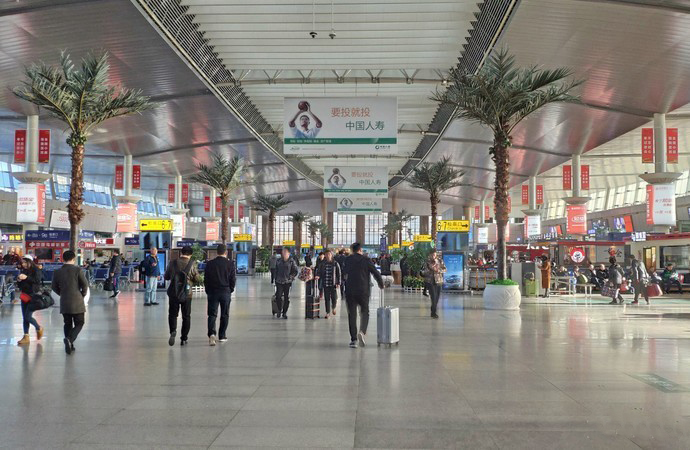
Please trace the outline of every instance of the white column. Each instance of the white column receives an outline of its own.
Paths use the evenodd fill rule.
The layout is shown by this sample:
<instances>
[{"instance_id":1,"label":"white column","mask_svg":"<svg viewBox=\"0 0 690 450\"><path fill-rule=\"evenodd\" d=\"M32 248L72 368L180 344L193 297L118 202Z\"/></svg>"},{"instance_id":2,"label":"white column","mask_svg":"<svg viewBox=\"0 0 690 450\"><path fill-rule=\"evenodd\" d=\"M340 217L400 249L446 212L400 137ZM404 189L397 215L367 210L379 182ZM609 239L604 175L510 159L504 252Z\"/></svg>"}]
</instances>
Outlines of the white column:
<instances>
[{"instance_id":1,"label":"white column","mask_svg":"<svg viewBox=\"0 0 690 450\"><path fill-rule=\"evenodd\" d=\"M655 113L653 117L654 137L655 161L655 173L665 173L667 168L666 139L666 133L665 114L661 114Z\"/></svg>"},{"instance_id":2,"label":"white column","mask_svg":"<svg viewBox=\"0 0 690 450\"><path fill-rule=\"evenodd\" d=\"M485 201L483 198L480 202L479 207L480 211L479 212L479 222L480 224L484 224L485 222Z\"/></svg>"},{"instance_id":3,"label":"white column","mask_svg":"<svg viewBox=\"0 0 690 450\"><path fill-rule=\"evenodd\" d=\"M234 199L234 206L233 211L234 213L233 222L236 223L240 222L239 201L239 199L235 198L237 199Z\"/></svg>"},{"instance_id":4,"label":"white column","mask_svg":"<svg viewBox=\"0 0 690 450\"><path fill-rule=\"evenodd\" d=\"M38 160L39 129L39 115L27 116L26 145L25 168L26 172L37 172Z\"/></svg>"},{"instance_id":5,"label":"white column","mask_svg":"<svg viewBox=\"0 0 690 450\"><path fill-rule=\"evenodd\" d=\"M123 163L123 177L124 195L127 197L132 196L132 171L133 173L132 164L132 155L125 155Z\"/></svg>"},{"instance_id":6,"label":"white column","mask_svg":"<svg viewBox=\"0 0 690 450\"><path fill-rule=\"evenodd\" d=\"M580 154L572 155L572 197L581 197L581 169Z\"/></svg>"},{"instance_id":7,"label":"white column","mask_svg":"<svg viewBox=\"0 0 690 450\"><path fill-rule=\"evenodd\" d=\"M175 179L175 209L183 209L182 194L182 177L181 175L177 175Z\"/></svg>"},{"instance_id":8,"label":"white column","mask_svg":"<svg viewBox=\"0 0 690 450\"><path fill-rule=\"evenodd\" d=\"M537 188L537 181L535 176L530 176L528 182L528 206L530 210L537 210L537 198L536 194Z\"/></svg>"}]
</instances>

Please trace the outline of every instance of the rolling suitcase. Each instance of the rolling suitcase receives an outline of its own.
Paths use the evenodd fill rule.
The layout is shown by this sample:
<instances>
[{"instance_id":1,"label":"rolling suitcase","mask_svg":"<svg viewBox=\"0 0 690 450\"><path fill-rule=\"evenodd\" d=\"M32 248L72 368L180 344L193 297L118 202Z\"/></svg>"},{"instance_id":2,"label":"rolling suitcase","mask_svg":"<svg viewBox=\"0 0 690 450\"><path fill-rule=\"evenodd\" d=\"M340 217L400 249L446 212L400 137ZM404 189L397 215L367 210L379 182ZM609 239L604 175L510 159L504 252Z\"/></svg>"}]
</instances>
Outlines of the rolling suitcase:
<instances>
[{"instance_id":1,"label":"rolling suitcase","mask_svg":"<svg viewBox=\"0 0 690 450\"><path fill-rule=\"evenodd\" d=\"M379 306L377 309L377 342L379 346L382 344L386 345L399 344L399 308L395 307L385 306L384 297L384 290L380 289L380 297Z\"/></svg>"},{"instance_id":2,"label":"rolling suitcase","mask_svg":"<svg viewBox=\"0 0 690 450\"><path fill-rule=\"evenodd\" d=\"M273 294L271 299L272 309L272 315L274 316L279 313L276 300L277 289L274 285L274 294Z\"/></svg>"},{"instance_id":3,"label":"rolling suitcase","mask_svg":"<svg viewBox=\"0 0 690 450\"><path fill-rule=\"evenodd\" d=\"M305 313L305 319L314 319L319 318L320 314L320 302L317 290L315 284L315 280L312 279L311 281L307 281L306 290Z\"/></svg>"}]
</instances>

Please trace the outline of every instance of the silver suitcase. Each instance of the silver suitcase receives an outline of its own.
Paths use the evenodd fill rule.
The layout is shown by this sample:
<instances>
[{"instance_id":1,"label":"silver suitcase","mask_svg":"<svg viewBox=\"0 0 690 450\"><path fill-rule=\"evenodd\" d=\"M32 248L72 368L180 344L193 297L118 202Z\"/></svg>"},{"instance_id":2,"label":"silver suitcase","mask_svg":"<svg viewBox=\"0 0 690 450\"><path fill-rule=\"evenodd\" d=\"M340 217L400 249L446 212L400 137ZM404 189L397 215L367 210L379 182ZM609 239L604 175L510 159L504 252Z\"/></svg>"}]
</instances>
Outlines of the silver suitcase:
<instances>
[{"instance_id":1,"label":"silver suitcase","mask_svg":"<svg viewBox=\"0 0 690 450\"><path fill-rule=\"evenodd\" d=\"M377 309L377 341L379 346L382 344L386 345L399 344L399 308L395 307L385 306L384 297L384 291L383 288L380 292L380 297L379 306Z\"/></svg>"}]
</instances>

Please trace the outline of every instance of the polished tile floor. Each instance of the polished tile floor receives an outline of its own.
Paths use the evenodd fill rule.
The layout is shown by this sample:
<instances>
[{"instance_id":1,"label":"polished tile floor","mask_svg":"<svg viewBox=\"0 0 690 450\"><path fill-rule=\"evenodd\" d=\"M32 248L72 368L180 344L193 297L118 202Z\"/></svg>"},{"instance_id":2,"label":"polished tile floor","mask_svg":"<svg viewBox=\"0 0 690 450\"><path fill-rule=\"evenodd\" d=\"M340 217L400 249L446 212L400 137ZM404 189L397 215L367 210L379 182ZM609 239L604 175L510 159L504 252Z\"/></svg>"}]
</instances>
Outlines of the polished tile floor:
<instances>
[{"instance_id":1,"label":"polished tile floor","mask_svg":"<svg viewBox=\"0 0 690 450\"><path fill-rule=\"evenodd\" d=\"M125 292L117 304L98 294L88 307L87 322L74 355L66 356L62 345L61 318L56 308L36 315L47 330L44 339L22 349L16 346L21 320L20 307L4 304L0 311L0 448L174 448L271 447L533 449L689 449L690 437L690 302L663 299L648 307L613 307L596 297L592 301L561 299L549 304L525 304L519 312L483 311L480 296L443 295L440 321L428 319L428 301L418 294L387 293L387 302L401 307L401 344L393 348L348 348L347 320L340 309L336 319L305 321L301 302L294 302L287 321L271 320L269 297L272 290L265 278L241 278L231 306L230 342L210 348L205 337L205 298L195 297L190 346L167 346L166 304L144 309L142 292ZM298 298L304 286L296 285L293 297ZM369 334L375 336L375 320Z\"/></svg>"}]
</instances>

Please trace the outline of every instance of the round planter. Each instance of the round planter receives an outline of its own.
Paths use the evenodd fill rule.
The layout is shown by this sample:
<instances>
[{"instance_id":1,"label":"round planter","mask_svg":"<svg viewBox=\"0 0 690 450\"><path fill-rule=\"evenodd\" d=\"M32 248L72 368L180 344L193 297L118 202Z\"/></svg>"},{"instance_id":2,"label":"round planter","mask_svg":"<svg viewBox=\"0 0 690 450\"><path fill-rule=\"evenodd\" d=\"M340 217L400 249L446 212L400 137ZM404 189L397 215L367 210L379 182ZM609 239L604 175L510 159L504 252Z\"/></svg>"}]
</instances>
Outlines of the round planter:
<instances>
[{"instance_id":1,"label":"round planter","mask_svg":"<svg viewBox=\"0 0 690 450\"><path fill-rule=\"evenodd\" d=\"M487 284L483 294L484 307L487 309L504 310L519 310L521 302L521 295L519 285L495 285Z\"/></svg>"}]
</instances>

